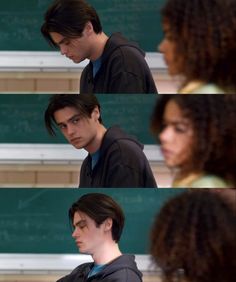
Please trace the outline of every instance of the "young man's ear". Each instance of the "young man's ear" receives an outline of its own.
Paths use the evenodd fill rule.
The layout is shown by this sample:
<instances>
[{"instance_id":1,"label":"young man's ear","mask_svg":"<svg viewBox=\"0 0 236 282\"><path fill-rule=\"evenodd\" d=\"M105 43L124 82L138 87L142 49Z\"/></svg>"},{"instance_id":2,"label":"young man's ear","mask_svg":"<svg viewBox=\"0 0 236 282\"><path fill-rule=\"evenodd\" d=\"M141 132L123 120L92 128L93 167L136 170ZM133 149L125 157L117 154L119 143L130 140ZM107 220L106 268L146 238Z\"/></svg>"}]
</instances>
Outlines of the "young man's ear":
<instances>
[{"instance_id":1,"label":"young man's ear","mask_svg":"<svg viewBox=\"0 0 236 282\"><path fill-rule=\"evenodd\" d=\"M100 117L100 112L97 106L96 106L93 111L91 117L96 121L98 121Z\"/></svg>"},{"instance_id":2,"label":"young man's ear","mask_svg":"<svg viewBox=\"0 0 236 282\"><path fill-rule=\"evenodd\" d=\"M83 33L85 36L91 36L89 35L93 34L94 31L92 23L90 22L91 21L87 22L84 28Z\"/></svg>"},{"instance_id":3,"label":"young man's ear","mask_svg":"<svg viewBox=\"0 0 236 282\"><path fill-rule=\"evenodd\" d=\"M105 223L105 229L103 230L107 231L110 231L112 229L113 221L111 218L107 218L104 223Z\"/></svg>"}]
</instances>

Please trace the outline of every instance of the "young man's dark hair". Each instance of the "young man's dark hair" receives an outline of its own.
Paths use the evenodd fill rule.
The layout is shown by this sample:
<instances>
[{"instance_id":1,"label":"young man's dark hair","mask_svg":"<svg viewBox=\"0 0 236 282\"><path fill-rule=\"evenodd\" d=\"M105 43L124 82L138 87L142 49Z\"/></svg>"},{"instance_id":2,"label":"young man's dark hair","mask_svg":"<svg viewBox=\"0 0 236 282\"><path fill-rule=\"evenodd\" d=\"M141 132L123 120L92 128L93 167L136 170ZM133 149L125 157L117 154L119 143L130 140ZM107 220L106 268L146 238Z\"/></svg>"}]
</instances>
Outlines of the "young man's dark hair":
<instances>
[{"instance_id":1,"label":"young man's dark hair","mask_svg":"<svg viewBox=\"0 0 236 282\"><path fill-rule=\"evenodd\" d=\"M44 19L45 20L41 28L41 31L46 40L52 45L56 47L57 46L50 36L50 32L55 32L59 33L64 36L72 38L81 37L86 24L86 23L91 22L94 30L97 34L102 32L102 28L101 23L96 11L93 7L83 0L55 0L49 8L46 13Z\"/></svg>"},{"instance_id":2,"label":"young man's dark hair","mask_svg":"<svg viewBox=\"0 0 236 282\"><path fill-rule=\"evenodd\" d=\"M100 20L95 9L84 0L55 0L46 12L41 31L46 40L52 45L59 48L61 53L70 59L75 63L79 63L87 59L91 60L82 71L80 79L80 93L148 93L157 93L156 87L150 70L145 58L145 53L136 43L128 41L123 35L118 32L113 34L109 37L103 32Z\"/></svg>"},{"instance_id":3,"label":"young man's dark hair","mask_svg":"<svg viewBox=\"0 0 236 282\"><path fill-rule=\"evenodd\" d=\"M86 194L79 198L71 207L69 211L69 217L72 223L74 216L75 212L82 212L86 214L96 222L98 228L107 218L111 218L113 223L112 226L112 236L114 241L117 242L119 241L121 236L124 224L125 218L122 210L120 206L109 196L105 194L99 193L89 193L91 194Z\"/></svg>"},{"instance_id":4,"label":"young man's dark hair","mask_svg":"<svg viewBox=\"0 0 236 282\"><path fill-rule=\"evenodd\" d=\"M91 255L94 261L82 264L77 267L69 274L61 278L56 282L94 281L93 282L111 281L124 282L122 281L142 282L142 274L138 269L136 264L134 255L124 254L120 250L118 242L120 238L123 229L125 217L121 208L110 196L100 193L89 193L82 196L73 204L69 210L69 218L74 228L72 235L80 252L86 254Z\"/></svg>"},{"instance_id":5,"label":"young man's dark hair","mask_svg":"<svg viewBox=\"0 0 236 282\"><path fill-rule=\"evenodd\" d=\"M53 95L50 99L49 104L45 112L45 116L44 117L46 127L50 135L55 135L55 133L54 126L56 122L54 117L54 113L57 111L66 107L72 107L77 109L83 117L91 118L91 114L95 107L99 107L98 108L100 112L100 105L95 95L79 94L78 95L72 94L55 94L57 95ZM102 119L100 115L99 122L102 123Z\"/></svg>"},{"instance_id":6,"label":"young man's dark hair","mask_svg":"<svg viewBox=\"0 0 236 282\"><path fill-rule=\"evenodd\" d=\"M55 134L53 126L57 125L68 142L77 149L85 149L88 153L81 166L79 187L84 188L100 188L98 187L109 188L113 187L120 188L153 188L157 186L149 163L143 151L144 146L134 137L130 136L117 126L114 125L107 129L101 122L100 106L96 98L93 94L57 94L51 98L45 113L45 124L50 134Z\"/></svg>"}]
</instances>

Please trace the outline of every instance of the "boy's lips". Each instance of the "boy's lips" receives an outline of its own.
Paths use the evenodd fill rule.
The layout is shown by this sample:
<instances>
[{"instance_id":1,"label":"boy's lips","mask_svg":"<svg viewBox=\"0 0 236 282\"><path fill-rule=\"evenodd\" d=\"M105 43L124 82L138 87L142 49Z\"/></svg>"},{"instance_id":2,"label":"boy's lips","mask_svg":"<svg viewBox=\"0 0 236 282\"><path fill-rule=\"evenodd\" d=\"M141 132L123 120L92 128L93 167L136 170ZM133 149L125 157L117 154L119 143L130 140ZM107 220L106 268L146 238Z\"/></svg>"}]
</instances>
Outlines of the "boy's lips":
<instances>
[{"instance_id":1,"label":"boy's lips","mask_svg":"<svg viewBox=\"0 0 236 282\"><path fill-rule=\"evenodd\" d=\"M70 138L70 142L74 143L77 142L81 140L81 137L76 137L71 139Z\"/></svg>"}]
</instances>

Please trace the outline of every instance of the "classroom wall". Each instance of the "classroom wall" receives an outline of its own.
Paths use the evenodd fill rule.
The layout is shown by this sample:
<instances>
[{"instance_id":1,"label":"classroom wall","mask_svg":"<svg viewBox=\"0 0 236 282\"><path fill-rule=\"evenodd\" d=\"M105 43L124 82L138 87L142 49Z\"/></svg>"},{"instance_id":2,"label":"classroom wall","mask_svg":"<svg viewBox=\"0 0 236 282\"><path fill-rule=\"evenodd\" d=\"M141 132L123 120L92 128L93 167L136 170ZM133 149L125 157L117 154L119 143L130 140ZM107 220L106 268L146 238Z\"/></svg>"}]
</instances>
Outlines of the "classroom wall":
<instances>
[{"instance_id":1,"label":"classroom wall","mask_svg":"<svg viewBox=\"0 0 236 282\"><path fill-rule=\"evenodd\" d=\"M81 162L74 164L26 164L22 163L16 164L0 164L0 187L11 187L28 188L47 187L51 188L56 187L58 188L63 187L69 188L78 186L78 178L80 170ZM81 72L69 71L71 72L61 71L36 72L12 71L0 71L0 92L5 93L12 92L37 93L47 92L66 93L70 92L77 93L79 88L79 81ZM30 273L24 274L8 274L0 273L0 282L42 282L55 281L67 273L49 274L47 273L39 275ZM159 93L176 93L177 88L176 83L165 71L151 69ZM169 170L165 166L163 162L151 162L151 166L158 185L162 187L170 187L171 177ZM160 277L155 273L144 273L143 282L160 282ZM43 1L38 1L38 3L44 3L48 0ZM119 189L118 193L122 193ZM27 1L22 1L27 3Z\"/></svg>"},{"instance_id":2,"label":"classroom wall","mask_svg":"<svg viewBox=\"0 0 236 282\"><path fill-rule=\"evenodd\" d=\"M6 93L7 92L31 92L29 93L38 92L65 92L79 92L79 83L81 72L44 72L18 72L0 72L0 92ZM152 73L159 93L161 94L168 93L176 93L178 86L178 79L170 77L165 70L156 70L152 69Z\"/></svg>"},{"instance_id":3,"label":"classroom wall","mask_svg":"<svg viewBox=\"0 0 236 282\"><path fill-rule=\"evenodd\" d=\"M73 188L78 187L79 180L78 180L80 169L81 163L74 164L58 165L54 164L48 165L43 164L39 165L25 164L0 164L0 187L27 187L31 188L42 187L60 187ZM170 187L172 178L169 170L163 162L150 162L151 168L155 177L157 183L159 187Z\"/></svg>"},{"instance_id":4,"label":"classroom wall","mask_svg":"<svg viewBox=\"0 0 236 282\"><path fill-rule=\"evenodd\" d=\"M0 163L0 187L12 187L10 186L22 187L78 187L78 178L80 170L81 163L83 158L74 160L72 165L69 161L61 163L55 161L51 161L41 162L42 161L34 162L33 160L29 162L23 160L19 162L12 160L10 163L3 160ZM159 187L169 187L172 179L169 171L165 165L163 161L157 158L154 162L153 159L150 163L157 183ZM25 103L28 101L28 95L24 95ZM44 87L48 91L49 87ZM35 95L29 95L33 97L37 95ZM17 97L22 95L16 95ZM157 150L158 148L154 149Z\"/></svg>"},{"instance_id":5,"label":"classroom wall","mask_svg":"<svg viewBox=\"0 0 236 282\"><path fill-rule=\"evenodd\" d=\"M68 274L66 273L62 273L64 274L43 274L39 275L33 274L23 274L19 275L13 274L9 275L1 275L0 273L0 282L49 282L56 281L64 275ZM155 273L150 273L146 272L148 273L143 273L143 282L161 282L161 278L159 274Z\"/></svg>"}]
</instances>

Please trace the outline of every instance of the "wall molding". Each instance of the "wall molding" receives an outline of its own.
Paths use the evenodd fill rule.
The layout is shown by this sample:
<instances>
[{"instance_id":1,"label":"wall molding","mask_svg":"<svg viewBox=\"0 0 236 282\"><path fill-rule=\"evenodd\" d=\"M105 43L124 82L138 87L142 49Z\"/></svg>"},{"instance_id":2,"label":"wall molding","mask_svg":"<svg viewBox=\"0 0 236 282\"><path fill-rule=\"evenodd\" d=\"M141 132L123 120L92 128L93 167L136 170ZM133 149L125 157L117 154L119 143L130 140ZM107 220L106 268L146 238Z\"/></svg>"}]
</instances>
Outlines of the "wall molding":
<instances>
[{"instance_id":1,"label":"wall molding","mask_svg":"<svg viewBox=\"0 0 236 282\"><path fill-rule=\"evenodd\" d=\"M73 164L80 163L87 156L87 152L84 149L78 150L69 144L8 144L2 143L0 146L0 164L25 164L29 163L34 164ZM148 160L152 162L162 162L163 158L159 146L155 145L144 145L144 152Z\"/></svg>"},{"instance_id":2,"label":"wall molding","mask_svg":"<svg viewBox=\"0 0 236 282\"><path fill-rule=\"evenodd\" d=\"M61 255L49 254L0 254L0 274L5 274L28 273L28 272L37 274L58 272L59 271L65 271L69 272L73 270L77 266L83 263L93 261L91 257L92 256L80 254L65 254ZM153 271L155 268L153 264L149 255L135 255L135 260L140 271Z\"/></svg>"},{"instance_id":3,"label":"wall molding","mask_svg":"<svg viewBox=\"0 0 236 282\"><path fill-rule=\"evenodd\" d=\"M88 61L87 59L79 64L74 64L71 60L61 55L60 52L50 51L0 51L0 71L10 72L23 71L32 72L30 71L39 72L61 72L66 71L71 72L80 71L87 65ZM146 52L146 60L150 68L154 70L166 70L167 68L165 63L163 59L163 55L161 53L153 52Z\"/></svg>"}]
</instances>

